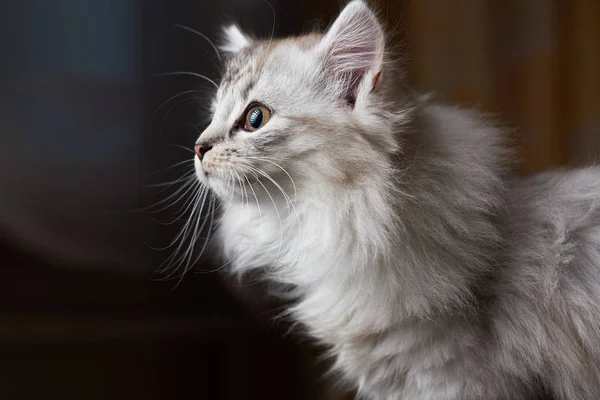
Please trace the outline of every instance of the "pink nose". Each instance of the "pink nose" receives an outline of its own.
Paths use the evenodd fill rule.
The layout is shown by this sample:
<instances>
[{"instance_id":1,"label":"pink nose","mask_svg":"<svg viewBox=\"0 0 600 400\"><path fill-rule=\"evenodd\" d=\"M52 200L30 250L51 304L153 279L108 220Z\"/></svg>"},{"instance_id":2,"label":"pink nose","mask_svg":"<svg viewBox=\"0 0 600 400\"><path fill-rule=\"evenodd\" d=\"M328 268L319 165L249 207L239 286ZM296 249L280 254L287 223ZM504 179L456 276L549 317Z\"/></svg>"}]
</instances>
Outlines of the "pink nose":
<instances>
[{"instance_id":1,"label":"pink nose","mask_svg":"<svg viewBox=\"0 0 600 400\"><path fill-rule=\"evenodd\" d=\"M206 142L200 142L195 145L194 149L197 156L198 156L199 160L202 160L205 154L212 149L212 145Z\"/></svg>"}]
</instances>

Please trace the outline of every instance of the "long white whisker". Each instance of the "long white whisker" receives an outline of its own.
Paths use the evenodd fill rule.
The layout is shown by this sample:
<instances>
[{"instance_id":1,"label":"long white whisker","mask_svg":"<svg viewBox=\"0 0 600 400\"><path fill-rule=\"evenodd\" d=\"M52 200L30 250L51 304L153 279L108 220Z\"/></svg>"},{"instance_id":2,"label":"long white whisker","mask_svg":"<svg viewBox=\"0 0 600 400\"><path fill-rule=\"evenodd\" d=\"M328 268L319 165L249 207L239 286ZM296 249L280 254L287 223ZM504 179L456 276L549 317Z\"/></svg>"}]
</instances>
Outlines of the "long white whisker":
<instances>
[{"instance_id":1,"label":"long white whisker","mask_svg":"<svg viewBox=\"0 0 600 400\"><path fill-rule=\"evenodd\" d=\"M178 237L182 239L178 247L172 255L174 259L181 248L185 242L187 236L187 232L189 232L190 227L196 213L197 211L199 216L200 216L204 205L208 190L202 190L195 195L194 205L191 211L190 215Z\"/></svg>"},{"instance_id":2,"label":"long white whisker","mask_svg":"<svg viewBox=\"0 0 600 400\"><path fill-rule=\"evenodd\" d=\"M280 244L278 250L277 257L276 255L276 260L278 260L283 244L283 225L280 213L272 196L265 185L263 184L258 176L253 170L256 171L256 169L252 167L248 166L245 166L249 168L255 177L257 181L264 189L266 193L269 197L271 201L274 206L276 214L278 218L280 229Z\"/></svg>"},{"instance_id":3,"label":"long white whisker","mask_svg":"<svg viewBox=\"0 0 600 400\"><path fill-rule=\"evenodd\" d=\"M223 220L225 216L229 210L232 204L233 200L233 191L230 195L230 200L227 207L225 211L219 220L214 227L215 230L220 224ZM230 187L233 187L233 180L234 179L230 178L228 184L227 192L231 191L230 190ZM233 190L235 190L234 187Z\"/></svg>"},{"instance_id":4,"label":"long white whisker","mask_svg":"<svg viewBox=\"0 0 600 400\"><path fill-rule=\"evenodd\" d=\"M205 225L207 219L201 217L201 210L197 218L196 223L192 235L189 248L188 249L188 255L186 258L187 260L183 268L183 270L174 288L175 290L179 286L183 278L189 270L195 263L195 260L192 264L192 259L194 251L198 238L199 233L201 232ZM198 230L199 224L201 219L204 219L202 226ZM205 240L204 247L207 243Z\"/></svg>"},{"instance_id":5,"label":"long white whisker","mask_svg":"<svg viewBox=\"0 0 600 400\"><path fill-rule=\"evenodd\" d=\"M169 98L161 104L155 109L155 113L156 113L170 102L174 100L179 97L183 96L187 94L196 93L203 93L201 92L203 91L195 89L197 90L189 90L177 93Z\"/></svg>"},{"instance_id":6,"label":"long white whisker","mask_svg":"<svg viewBox=\"0 0 600 400\"><path fill-rule=\"evenodd\" d=\"M185 233L183 228L176 236L174 239L172 239L168 245L164 247L160 248L152 248L155 250L162 251L166 250L170 248L181 238L184 233ZM188 208L192 206L191 205L196 203L199 197L203 195L203 191L198 191L197 193L192 196L191 197L191 201L189 201L189 205ZM164 223L162 224L164 225L168 225L170 224Z\"/></svg>"},{"instance_id":7,"label":"long white whisker","mask_svg":"<svg viewBox=\"0 0 600 400\"><path fill-rule=\"evenodd\" d=\"M195 171L192 170L179 178L175 180L160 183L152 184L146 184L141 187L155 188L164 187L168 188L178 183L186 182L195 178Z\"/></svg>"},{"instance_id":8,"label":"long white whisker","mask_svg":"<svg viewBox=\"0 0 600 400\"><path fill-rule=\"evenodd\" d=\"M205 35L189 27L180 24L174 23L173 26L186 30L199 36L207 41L211 46L214 50L218 58L220 63L222 64L222 61L221 56L217 48L213 42Z\"/></svg>"},{"instance_id":9,"label":"long white whisker","mask_svg":"<svg viewBox=\"0 0 600 400\"><path fill-rule=\"evenodd\" d=\"M262 0L271 8L273 20L272 26L271 33L268 46L267 49L267 55L269 51L271 46L274 35L276 23L276 15L275 10L273 6L269 1L265 0Z\"/></svg>"},{"instance_id":10,"label":"long white whisker","mask_svg":"<svg viewBox=\"0 0 600 400\"><path fill-rule=\"evenodd\" d=\"M172 242L177 242L178 239L182 239L181 240L176 250L164 261L168 264L165 268L160 270L161 272L169 268L172 263L170 262L176 260L179 251L185 242L190 226L190 224L205 194L199 192L195 197L194 204L190 216L177 236ZM164 263L160 265L162 266Z\"/></svg>"},{"instance_id":11,"label":"long white whisker","mask_svg":"<svg viewBox=\"0 0 600 400\"><path fill-rule=\"evenodd\" d=\"M160 125L159 132L159 136L162 137L163 137L164 132L164 128L167 122L169 116L173 109L171 106L166 112L164 115Z\"/></svg>"},{"instance_id":12,"label":"long white whisker","mask_svg":"<svg viewBox=\"0 0 600 400\"><path fill-rule=\"evenodd\" d=\"M259 218L260 226L262 226L262 215L258 198L254 189L252 185L245 174L242 174L242 175L247 182L249 187L253 194L256 201L257 208L259 213Z\"/></svg>"},{"instance_id":13,"label":"long white whisker","mask_svg":"<svg viewBox=\"0 0 600 400\"><path fill-rule=\"evenodd\" d=\"M193 183L197 181L193 178L189 178L188 182L172 194L152 205L148 207L142 209L139 211L146 212L159 213L167 209L172 207L184 198L190 191L194 189ZM169 203L167 205L160 208L156 211L154 208L165 203ZM171 201L174 197L177 200ZM183 194L179 194L183 191Z\"/></svg>"},{"instance_id":14,"label":"long white whisker","mask_svg":"<svg viewBox=\"0 0 600 400\"><path fill-rule=\"evenodd\" d=\"M248 219L250 216L250 212L249 203L248 199L249 199L247 190L246 189L244 182L241 180L239 172L235 172L236 176L236 179L242 189L243 194L242 195L242 205L243 207L244 199L246 199L246 203L247 215Z\"/></svg>"},{"instance_id":15,"label":"long white whisker","mask_svg":"<svg viewBox=\"0 0 600 400\"><path fill-rule=\"evenodd\" d=\"M187 201L177 210L172 214L180 216L178 218L186 213L190 205L186 206L186 204L191 202ZM205 185L199 182L201 181L196 180L194 185L197 187L199 193L203 193L203 192L208 190Z\"/></svg>"},{"instance_id":16,"label":"long white whisker","mask_svg":"<svg viewBox=\"0 0 600 400\"><path fill-rule=\"evenodd\" d=\"M172 165L159 170L151 173L146 177L150 177L166 171L185 164L187 163L194 162L194 159L187 159L185 160Z\"/></svg>"},{"instance_id":17,"label":"long white whisker","mask_svg":"<svg viewBox=\"0 0 600 400\"><path fill-rule=\"evenodd\" d=\"M173 224L180 220L187 212L195 201L197 196L206 189L198 183L200 190L196 195L191 195L189 199L185 201L183 205L179 209L173 213L176 217L172 220L168 222L156 221L164 226L168 226Z\"/></svg>"},{"instance_id":18,"label":"long white whisker","mask_svg":"<svg viewBox=\"0 0 600 400\"><path fill-rule=\"evenodd\" d=\"M270 176L265 172L257 168L251 167L260 173L272 183L276 186L277 189L281 192L285 199L287 204L290 206L296 218L297 225L299 237L301 237L301 241L303 240L302 238L300 224L300 219L294 203L289 196L281 186Z\"/></svg>"},{"instance_id":19,"label":"long white whisker","mask_svg":"<svg viewBox=\"0 0 600 400\"><path fill-rule=\"evenodd\" d=\"M241 250L241 246L231 258L226 262L220 266L211 270L207 271L204 272L208 273L212 273L217 272L223 269L228 265L233 262L240 252ZM247 191L246 191L243 183L239 177L239 174L236 172L237 177L238 181L243 188L244 192L246 193L247 203L246 202L247 207L248 217L250 214L249 205L248 200ZM244 238L247 234L249 225L247 225L244 234ZM245 176L242 172L242 176L245 177Z\"/></svg>"},{"instance_id":20,"label":"long white whisker","mask_svg":"<svg viewBox=\"0 0 600 400\"><path fill-rule=\"evenodd\" d=\"M211 217L211 218L208 231L207 236L205 239L203 246L200 251L198 255L192 265L195 265L201 258L204 253L205 250L209 243L212 230L212 225L214 221L214 215L215 207L214 202L215 201L211 200L212 210L214 210L210 213ZM200 230L201 232L202 230L204 225L203 225Z\"/></svg>"},{"instance_id":21,"label":"long white whisker","mask_svg":"<svg viewBox=\"0 0 600 400\"><path fill-rule=\"evenodd\" d=\"M297 188L295 183L293 179L289 173L281 166L277 163L275 162L271 159L263 157L247 157L245 158L260 160L268 162L274 165L283 171L287 176L292 184L294 191L294 201L296 200L297 196Z\"/></svg>"},{"instance_id":22,"label":"long white whisker","mask_svg":"<svg viewBox=\"0 0 600 400\"><path fill-rule=\"evenodd\" d=\"M183 146L174 144L174 145L171 146L182 149L187 151L188 152L192 152L190 153L195 154L195 151L191 148L190 148ZM193 159L192 160L193 162Z\"/></svg>"},{"instance_id":23,"label":"long white whisker","mask_svg":"<svg viewBox=\"0 0 600 400\"><path fill-rule=\"evenodd\" d=\"M197 77L202 79L210 83L216 88L218 89L218 85L211 79L204 75L198 73L187 71L175 71L173 72L159 73L151 74L150 76L158 77L165 76L185 75Z\"/></svg>"},{"instance_id":24,"label":"long white whisker","mask_svg":"<svg viewBox=\"0 0 600 400\"><path fill-rule=\"evenodd\" d=\"M273 19L272 27L271 29L271 33L268 44L266 53L264 54L269 54L270 49L272 44L272 41L274 36L276 19L275 10L271 3L266 0L262 0L271 8ZM262 63L260 68L261 72L264 67L267 57L265 57Z\"/></svg>"},{"instance_id":25,"label":"long white whisker","mask_svg":"<svg viewBox=\"0 0 600 400\"><path fill-rule=\"evenodd\" d=\"M196 226L198 226L208 191L204 191L202 196L199 196L188 220L182 230L181 239L177 248L170 257L164 261L168 264L163 268L164 262L159 268L159 272L164 272L172 266L170 265L175 265L185 260L189 251L193 251L194 242L190 243L190 247L178 258L177 255L186 241L188 234L190 231L194 217L196 216ZM177 272L178 268L176 267L172 272L162 279L163 280L169 279L172 276Z\"/></svg>"}]
</instances>

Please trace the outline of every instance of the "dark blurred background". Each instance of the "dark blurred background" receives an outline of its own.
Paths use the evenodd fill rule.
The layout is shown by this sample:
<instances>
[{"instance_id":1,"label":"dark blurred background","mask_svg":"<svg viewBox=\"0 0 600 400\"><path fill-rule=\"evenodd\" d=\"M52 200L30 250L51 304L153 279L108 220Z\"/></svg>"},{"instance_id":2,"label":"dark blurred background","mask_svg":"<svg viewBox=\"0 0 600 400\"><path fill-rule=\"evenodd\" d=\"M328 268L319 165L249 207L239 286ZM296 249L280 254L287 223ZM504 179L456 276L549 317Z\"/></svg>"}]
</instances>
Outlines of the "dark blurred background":
<instances>
[{"instance_id":1,"label":"dark blurred background","mask_svg":"<svg viewBox=\"0 0 600 400\"><path fill-rule=\"evenodd\" d=\"M214 87L195 77L184 75L152 77L159 72L195 71L218 81L220 65L211 45L200 36L172 24L182 24L216 40L220 24L235 20L257 37L269 37L272 28L278 37L326 26L345 1L222 0L218 2L197 0L24 0L0 5L0 267L0 398L9 400L45 398L84 399L324 399L352 398L321 377L327 363L319 362L319 349L285 324L271 319L279 305L263 301L261 288L251 282L239 287L208 271L215 267L207 257L197 265L206 273L190 273L182 280L158 280L155 270L171 253L151 249L167 245L185 223L185 218L167 225L177 208L154 207L154 213L138 212L175 192L176 186L157 189L147 185L174 180L189 171L190 163L164 169L190 158L189 149L207 121L205 107ZM515 130L523 150L519 172L529 173L564 164L585 165L600 156L600 0L383 0L375 2L392 35L392 42L402 54L409 78L420 90L435 91L442 100L489 111Z\"/></svg>"}]
</instances>

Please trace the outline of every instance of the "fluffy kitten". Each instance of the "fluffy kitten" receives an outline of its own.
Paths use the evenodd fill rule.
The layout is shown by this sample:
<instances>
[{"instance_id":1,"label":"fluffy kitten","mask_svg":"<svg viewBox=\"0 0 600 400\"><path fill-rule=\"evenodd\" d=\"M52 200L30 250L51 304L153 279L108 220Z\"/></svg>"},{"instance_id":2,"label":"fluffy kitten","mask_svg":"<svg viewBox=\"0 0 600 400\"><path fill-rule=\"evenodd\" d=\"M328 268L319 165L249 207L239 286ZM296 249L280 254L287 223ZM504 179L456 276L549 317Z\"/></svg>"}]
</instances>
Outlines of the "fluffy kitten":
<instances>
[{"instance_id":1,"label":"fluffy kitten","mask_svg":"<svg viewBox=\"0 0 600 400\"><path fill-rule=\"evenodd\" d=\"M600 168L554 172L527 178L510 177L508 166L509 150L502 132L473 112L439 105L413 95L385 53L384 32L372 11L361 1L351 1L326 33L265 42L248 37L233 25L225 30L228 65L215 98L213 120L197 141L195 166L198 178L220 198L226 211L218 228L223 254L234 272L265 270L272 280L286 285L296 302L289 312L316 338L330 346L340 374L367 399L464 399L529 399L547 393L558 399L600 399Z\"/></svg>"}]
</instances>

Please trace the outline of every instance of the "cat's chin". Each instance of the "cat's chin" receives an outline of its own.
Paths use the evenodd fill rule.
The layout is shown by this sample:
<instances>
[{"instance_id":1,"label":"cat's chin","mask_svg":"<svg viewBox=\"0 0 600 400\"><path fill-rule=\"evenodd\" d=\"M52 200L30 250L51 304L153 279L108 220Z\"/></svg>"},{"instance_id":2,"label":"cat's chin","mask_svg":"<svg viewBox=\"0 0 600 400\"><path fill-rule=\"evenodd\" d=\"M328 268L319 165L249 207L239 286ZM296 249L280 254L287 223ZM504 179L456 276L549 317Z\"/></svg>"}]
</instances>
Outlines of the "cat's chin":
<instances>
[{"instance_id":1,"label":"cat's chin","mask_svg":"<svg viewBox=\"0 0 600 400\"><path fill-rule=\"evenodd\" d=\"M204 174L202 177L198 176L198 178L201 184L208 188L210 192L220 200L224 202L229 202L236 197L236 192L235 188L230 184L228 185L226 181L213 174Z\"/></svg>"}]
</instances>

